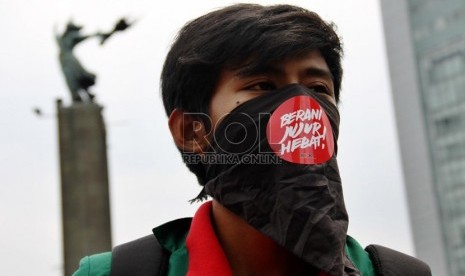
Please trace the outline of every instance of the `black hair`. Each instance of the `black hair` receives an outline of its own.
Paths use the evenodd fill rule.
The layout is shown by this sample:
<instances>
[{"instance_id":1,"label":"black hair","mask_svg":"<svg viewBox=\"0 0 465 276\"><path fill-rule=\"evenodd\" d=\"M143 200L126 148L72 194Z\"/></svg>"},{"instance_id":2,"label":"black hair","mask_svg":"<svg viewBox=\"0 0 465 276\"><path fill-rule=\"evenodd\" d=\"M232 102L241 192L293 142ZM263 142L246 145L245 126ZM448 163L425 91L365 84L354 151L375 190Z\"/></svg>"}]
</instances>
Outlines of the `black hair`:
<instances>
[{"instance_id":1,"label":"black hair","mask_svg":"<svg viewBox=\"0 0 465 276\"><path fill-rule=\"evenodd\" d=\"M280 5L264 6L253 4L236 4L209 13L187 23L179 32L166 58L161 76L161 91L165 110L168 117L175 108L188 112L196 112L209 114L208 108L212 93L217 83L219 75L222 70L243 67L254 70L288 57L306 53L311 50L318 49L326 61L333 79L336 100L338 103L342 76L341 58L343 53L342 44L334 29L334 25L324 21L315 13L299 7L288 5ZM203 185L203 169L201 165L193 165L187 164L190 170L196 174L201 185Z\"/></svg>"}]
</instances>

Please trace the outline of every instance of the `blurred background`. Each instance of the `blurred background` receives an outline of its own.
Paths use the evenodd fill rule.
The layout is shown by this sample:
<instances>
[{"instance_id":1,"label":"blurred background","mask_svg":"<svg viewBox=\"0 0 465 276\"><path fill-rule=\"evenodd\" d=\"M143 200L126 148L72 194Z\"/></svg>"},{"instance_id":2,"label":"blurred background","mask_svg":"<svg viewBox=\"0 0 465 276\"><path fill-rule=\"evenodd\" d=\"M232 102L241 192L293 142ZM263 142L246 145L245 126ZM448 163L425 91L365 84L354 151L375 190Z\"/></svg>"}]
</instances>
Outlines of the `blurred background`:
<instances>
[{"instance_id":1,"label":"blurred background","mask_svg":"<svg viewBox=\"0 0 465 276\"><path fill-rule=\"evenodd\" d=\"M163 2L118 0L110 1L70 0L14 1L0 0L0 176L0 269L4 275L63 275L59 157L55 100L60 97L66 105L72 103L60 67L54 33L62 33L69 19L84 27L81 31L85 34L111 30L118 19L124 16L138 20L129 30L114 35L101 47L96 39L83 42L75 49L75 54L85 68L97 74L97 82L92 90L96 95L96 102L104 107L103 113L106 120L113 245L119 244L150 234L153 227L179 217L192 216L198 205L187 202L201 191L193 175L189 173L171 139L159 92L159 77L165 56L177 32L186 22L212 10L237 2L229 1L169 1ZM447 138L436 147L428 141L437 139L437 130L432 127L438 119L430 114L422 96L437 95L433 103L442 99L440 92L447 87L449 95L463 95L463 88L455 77L463 79L465 46L463 35L452 33L448 38L442 35L448 24L435 21L449 17L450 13L460 11L452 25L463 26L464 6L460 1L438 1L307 0L286 2L304 7L318 13L326 20L336 24L345 46L344 71L340 109L342 119L339 142L339 163L350 222L349 233L363 245L380 244L434 262L435 275L465 275L465 269L457 264L465 258L465 210L463 205L445 206L446 202L460 200L465 192L465 153L459 153L464 147L465 111L463 98L450 96L458 117L442 124L443 132L461 127L463 134L455 134L458 138ZM435 169L434 164L443 164L444 160L453 160L457 177L441 186L434 184L453 169ZM450 52L433 43L421 48L434 31L444 44L449 37L455 44ZM451 139L458 142L453 159L442 155L441 148ZM452 73L444 75L439 74L430 84L426 79L438 63ZM456 5L431 18L438 2ZM447 56L458 56L452 63L441 63ZM278 4L284 1L250 1L262 4ZM437 86L441 78L455 83ZM417 58L424 54L430 58L423 61ZM449 191L445 197L440 195L443 190ZM422 27L421 31L414 32L416 26ZM402 169L401 157L406 167Z\"/></svg>"}]
</instances>

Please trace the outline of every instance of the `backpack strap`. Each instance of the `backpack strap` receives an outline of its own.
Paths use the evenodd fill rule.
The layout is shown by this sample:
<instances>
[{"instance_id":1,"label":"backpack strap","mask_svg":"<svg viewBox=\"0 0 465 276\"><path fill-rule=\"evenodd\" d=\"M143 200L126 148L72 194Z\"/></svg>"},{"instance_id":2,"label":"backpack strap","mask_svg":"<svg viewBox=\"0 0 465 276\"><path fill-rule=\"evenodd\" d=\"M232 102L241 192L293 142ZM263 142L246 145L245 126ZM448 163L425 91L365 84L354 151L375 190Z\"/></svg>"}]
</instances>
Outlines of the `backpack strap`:
<instances>
[{"instance_id":1,"label":"backpack strap","mask_svg":"<svg viewBox=\"0 0 465 276\"><path fill-rule=\"evenodd\" d=\"M126 276L130 275L147 276L166 275L166 272L168 264L169 254L166 250L162 248L155 236L152 234L130 242L116 246L112 251L111 276Z\"/></svg>"},{"instance_id":2,"label":"backpack strap","mask_svg":"<svg viewBox=\"0 0 465 276\"><path fill-rule=\"evenodd\" d=\"M401 276L405 275L414 276L432 276L431 271L428 265L422 261L413 257L385 247L378 245L369 245L365 249L369 254L371 260L373 264L377 276Z\"/></svg>"}]
</instances>

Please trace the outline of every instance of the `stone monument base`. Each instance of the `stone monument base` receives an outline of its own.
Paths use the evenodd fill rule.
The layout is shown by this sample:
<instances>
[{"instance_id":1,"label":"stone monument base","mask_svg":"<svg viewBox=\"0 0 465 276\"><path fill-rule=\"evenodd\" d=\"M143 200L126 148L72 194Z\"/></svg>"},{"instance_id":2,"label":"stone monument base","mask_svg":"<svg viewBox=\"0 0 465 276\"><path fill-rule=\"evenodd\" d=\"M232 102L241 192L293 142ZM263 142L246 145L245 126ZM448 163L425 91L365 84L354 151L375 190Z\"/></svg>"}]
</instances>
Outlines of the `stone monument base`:
<instances>
[{"instance_id":1,"label":"stone monument base","mask_svg":"<svg viewBox=\"0 0 465 276\"><path fill-rule=\"evenodd\" d=\"M64 275L71 275L77 268L82 257L91 254L111 250L111 232L106 141L106 133L103 118L101 113L102 107L95 103L74 103L69 107L63 107L61 100L57 100L57 108L59 143L62 202L63 236L64 242Z\"/></svg>"}]
</instances>

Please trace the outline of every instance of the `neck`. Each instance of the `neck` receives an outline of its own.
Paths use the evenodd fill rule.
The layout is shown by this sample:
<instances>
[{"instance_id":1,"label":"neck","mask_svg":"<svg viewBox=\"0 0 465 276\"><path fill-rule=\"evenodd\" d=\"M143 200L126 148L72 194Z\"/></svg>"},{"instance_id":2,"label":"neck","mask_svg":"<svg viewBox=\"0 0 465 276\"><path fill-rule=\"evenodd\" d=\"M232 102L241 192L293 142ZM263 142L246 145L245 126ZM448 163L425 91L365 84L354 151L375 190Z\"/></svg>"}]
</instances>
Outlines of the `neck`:
<instances>
[{"instance_id":1,"label":"neck","mask_svg":"<svg viewBox=\"0 0 465 276\"><path fill-rule=\"evenodd\" d=\"M214 227L219 241L231 267L233 275L249 276L254 275L267 275L271 276L292 275L317 275L317 273L309 274L314 269L309 269L309 265L304 262L263 234L248 224L242 219L230 211L214 200L212 207L212 218Z\"/></svg>"}]
</instances>

